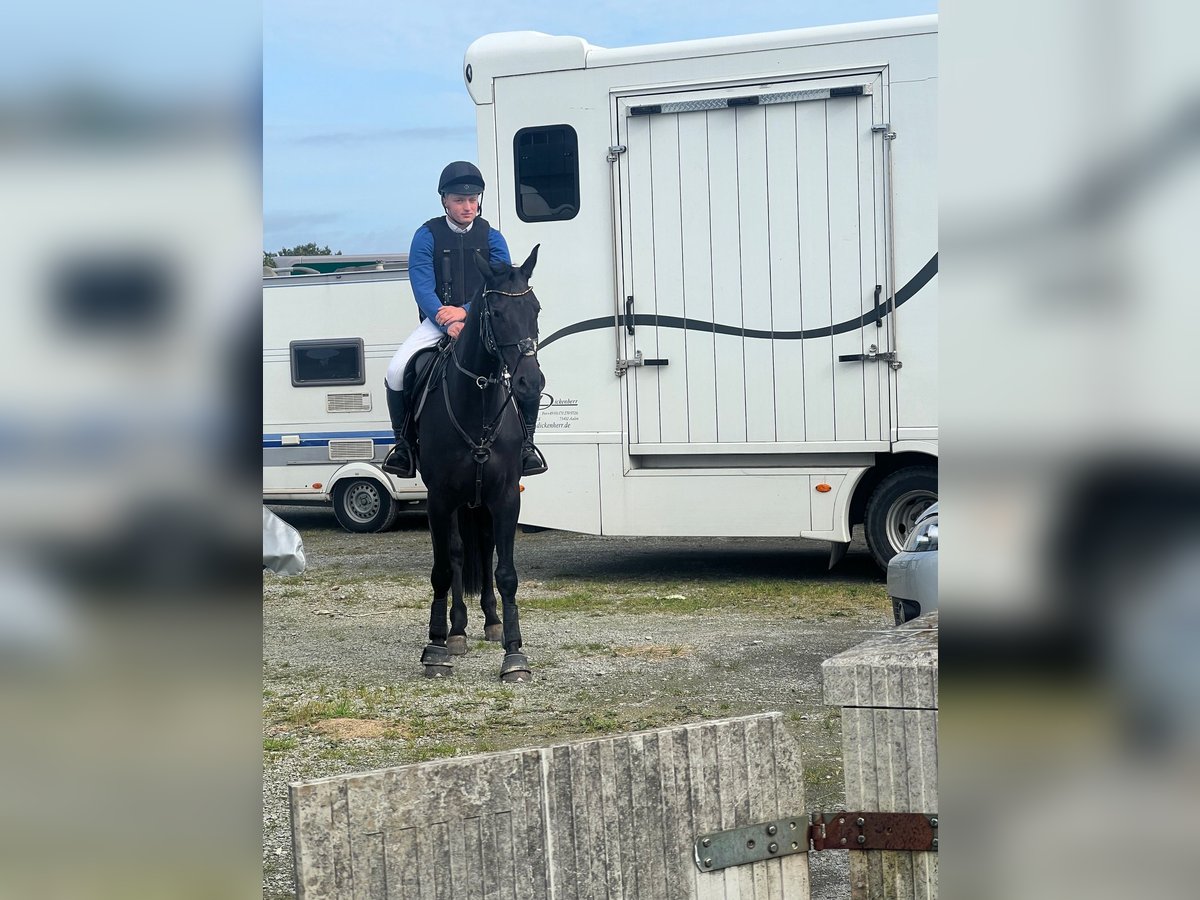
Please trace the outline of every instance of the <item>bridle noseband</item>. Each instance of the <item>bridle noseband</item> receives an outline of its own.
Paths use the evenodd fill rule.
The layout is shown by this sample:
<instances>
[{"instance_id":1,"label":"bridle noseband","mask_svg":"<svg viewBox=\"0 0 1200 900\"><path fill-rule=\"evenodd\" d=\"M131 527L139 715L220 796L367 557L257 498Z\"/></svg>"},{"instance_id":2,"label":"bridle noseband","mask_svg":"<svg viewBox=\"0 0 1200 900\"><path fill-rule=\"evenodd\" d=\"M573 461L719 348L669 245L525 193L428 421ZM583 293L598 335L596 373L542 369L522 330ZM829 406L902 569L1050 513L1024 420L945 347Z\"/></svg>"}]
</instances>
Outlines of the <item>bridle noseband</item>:
<instances>
[{"instance_id":1,"label":"bridle noseband","mask_svg":"<svg viewBox=\"0 0 1200 900\"><path fill-rule=\"evenodd\" d=\"M537 340L531 337L522 338L515 342L501 345L496 341L491 321L492 315L491 304L487 300L488 294L494 294L510 297L521 297L532 293L532 287L527 287L524 291L516 292L509 292L496 289L484 289L482 296L484 307L481 314L481 328L483 344L491 356L499 358L499 350L505 347L516 346L522 357L535 356L537 349Z\"/></svg>"}]
</instances>

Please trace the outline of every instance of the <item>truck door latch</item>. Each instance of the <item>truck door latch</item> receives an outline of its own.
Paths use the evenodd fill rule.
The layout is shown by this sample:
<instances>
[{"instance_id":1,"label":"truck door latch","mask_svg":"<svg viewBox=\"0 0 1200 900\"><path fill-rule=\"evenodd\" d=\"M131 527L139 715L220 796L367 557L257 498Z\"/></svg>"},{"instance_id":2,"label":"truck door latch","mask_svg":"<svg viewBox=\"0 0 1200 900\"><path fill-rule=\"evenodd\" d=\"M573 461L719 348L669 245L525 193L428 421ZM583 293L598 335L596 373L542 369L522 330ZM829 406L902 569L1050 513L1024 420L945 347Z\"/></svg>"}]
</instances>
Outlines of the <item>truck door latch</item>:
<instances>
[{"instance_id":1,"label":"truck door latch","mask_svg":"<svg viewBox=\"0 0 1200 900\"><path fill-rule=\"evenodd\" d=\"M669 360L665 358L644 358L642 351L638 350L632 359L617 359L615 367L615 376L620 377L625 375L628 369L637 367L656 366L665 366L669 364Z\"/></svg>"},{"instance_id":2,"label":"truck door latch","mask_svg":"<svg viewBox=\"0 0 1200 900\"><path fill-rule=\"evenodd\" d=\"M876 344L870 344L866 354L847 354L838 356L838 362L865 362L881 361L888 362L893 371L901 368L902 364L895 351L888 351L880 352Z\"/></svg>"}]
</instances>

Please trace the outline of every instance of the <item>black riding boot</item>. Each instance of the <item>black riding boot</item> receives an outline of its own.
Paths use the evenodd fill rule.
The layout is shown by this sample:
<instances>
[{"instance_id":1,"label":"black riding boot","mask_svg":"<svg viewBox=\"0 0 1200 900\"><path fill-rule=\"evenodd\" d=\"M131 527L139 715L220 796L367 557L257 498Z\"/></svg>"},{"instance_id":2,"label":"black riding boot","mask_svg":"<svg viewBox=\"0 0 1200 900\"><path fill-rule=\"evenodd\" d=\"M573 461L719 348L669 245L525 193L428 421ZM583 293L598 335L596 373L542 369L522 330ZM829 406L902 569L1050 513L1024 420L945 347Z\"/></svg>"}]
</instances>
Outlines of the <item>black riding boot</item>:
<instances>
[{"instance_id":1,"label":"black riding boot","mask_svg":"<svg viewBox=\"0 0 1200 900\"><path fill-rule=\"evenodd\" d=\"M389 452L381 466L384 471L402 478L415 478L415 463L413 453L404 435L408 418L406 393L386 387L387 402L395 439L395 444Z\"/></svg>"},{"instance_id":2,"label":"black riding boot","mask_svg":"<svg viewBox=\"0 0 1200 900\"><path fill-rule=\"evenodd\" d=\"M525 440L522 447L522 476L528 476L540 474L547 471L548 465L543 454L533 443L533 439L538 413L538 404L536 401L521 409L525 427Z\"/></svg>"}]
</instances>

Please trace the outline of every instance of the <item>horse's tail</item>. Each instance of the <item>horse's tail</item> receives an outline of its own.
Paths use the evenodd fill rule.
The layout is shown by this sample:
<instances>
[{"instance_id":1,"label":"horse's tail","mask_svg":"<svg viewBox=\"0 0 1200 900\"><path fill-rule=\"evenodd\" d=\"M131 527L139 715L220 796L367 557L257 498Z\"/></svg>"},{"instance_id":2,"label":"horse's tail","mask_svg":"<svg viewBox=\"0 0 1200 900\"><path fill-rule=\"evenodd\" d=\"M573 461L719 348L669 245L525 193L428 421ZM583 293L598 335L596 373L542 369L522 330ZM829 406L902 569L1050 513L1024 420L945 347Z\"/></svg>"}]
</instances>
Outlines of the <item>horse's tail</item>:
<instances>
[{"instance_id":1,"label":"horse's tail","mask_svg":"<svg viewBox=\"0 0 1200 900\"><path fill-rule=\"evenodd\" d=\"M482 589L484 575L482 561L484 546L484 535L485 527L491 524L480 521L481 517L490 517L490 513L484 505L473 509L463 505L458 512L458 524L463 547L462 582L464 595L478 596Z\"/></svg>"}]
</instances>

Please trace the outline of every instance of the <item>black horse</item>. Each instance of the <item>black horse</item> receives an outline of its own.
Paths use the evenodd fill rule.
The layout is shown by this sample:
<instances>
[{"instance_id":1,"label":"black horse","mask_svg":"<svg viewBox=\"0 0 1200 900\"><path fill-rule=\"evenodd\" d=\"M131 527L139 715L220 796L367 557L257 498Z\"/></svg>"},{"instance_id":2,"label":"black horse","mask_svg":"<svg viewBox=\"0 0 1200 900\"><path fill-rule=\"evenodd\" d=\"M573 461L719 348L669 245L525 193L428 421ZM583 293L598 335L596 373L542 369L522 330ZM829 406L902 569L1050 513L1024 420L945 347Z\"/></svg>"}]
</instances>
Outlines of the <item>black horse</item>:
<instances>
[{"instance_id":1,"label":"black horse","mask_svg":"<svg viewBox=\"0 0 1200 900\"><path fill-rule=\"evenodd\" d=\"M519 485L524 426L517 404L538 399L545 383L536 355L540 305L529 284L539 251L537 246L521 266L488 263L478 254L474 258L485 278L484 291L472 304L463 328L425 392L417 425L420 470L428 491L428 513L434 558L431 580L433 590L428 643L421 659L428 677L451 674L451 656L466 652L466 608L461 594L481 592L487 639L501 639L505 652L500 674L501 681L524 681L533 677L522 647L516 598L518 581L514 560L514 543L520 506ZM497 557L495 581L501 595L503 612L502 635L489 573L494 546ZM453 589L453 603L447 629L447 593Z\"/></svg>"}]
</instances>

